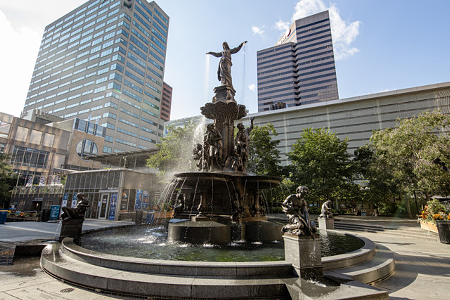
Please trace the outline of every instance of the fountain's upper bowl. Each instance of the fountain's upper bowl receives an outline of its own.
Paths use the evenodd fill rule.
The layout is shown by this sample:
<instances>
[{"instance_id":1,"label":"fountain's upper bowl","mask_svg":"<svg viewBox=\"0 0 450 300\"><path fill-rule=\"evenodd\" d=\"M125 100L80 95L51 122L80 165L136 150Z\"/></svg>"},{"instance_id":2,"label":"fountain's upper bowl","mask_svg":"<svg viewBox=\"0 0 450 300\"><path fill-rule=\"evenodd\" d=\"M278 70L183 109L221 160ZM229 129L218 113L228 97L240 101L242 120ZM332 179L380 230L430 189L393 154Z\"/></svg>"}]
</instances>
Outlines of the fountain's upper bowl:
<instances>
[{"instance_id":1,"label":"fountain's upper bowl","mask_svg":"<svg viewBox=\"0 0 450 300\"><path fill-rule=\"evenodd\" d=\"M207 181L209 182L213 181L217 181L230 182L236 180L238 180L248 188L261 190L264 189L273 188L279 185L282 179L276 176L254 175L249 174L244 172L228 171L219 171L215 172L190 172L178 173L173 176L179 180L188 181L193 181L194 185L197 181L199 183Z\"/></svg>"}]
</instances>

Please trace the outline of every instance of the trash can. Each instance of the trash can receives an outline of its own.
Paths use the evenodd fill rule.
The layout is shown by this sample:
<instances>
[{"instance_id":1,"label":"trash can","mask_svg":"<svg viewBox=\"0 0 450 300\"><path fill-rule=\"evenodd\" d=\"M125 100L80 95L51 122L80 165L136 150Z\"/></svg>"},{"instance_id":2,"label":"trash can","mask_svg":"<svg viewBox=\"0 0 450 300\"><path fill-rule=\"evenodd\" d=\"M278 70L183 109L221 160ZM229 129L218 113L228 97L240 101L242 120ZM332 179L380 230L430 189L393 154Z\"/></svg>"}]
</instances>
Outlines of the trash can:
<instances>
[{"instance_id":1,"label":"trash can","mask_svg":"<svg viewBox=\"0 0 450 300\"><path fill-rule=\"evenodd\" d=\"M50 220L50 214L51 210L49 209L43 209L41 213L41 222L46 222Z\"/></svg>"},{"instance_id":2,"label":"trash can","mask_svg":"<svg viewBox=\"0 0 450 300\"><path fill-rule=\"evenodd\" d=\"M0 224L4 224L5 223L7 219L8 211L6 210L0 210Z\"/></svg>"},{"instance_id":3,"label":"trash can","mask_svg":"<svg viewBox=\"0 0 450 300\"><path fill-rule=\"evenodd\" d=\"M152 210L153 211L148 211L146 217L146 222L147 226L149 224L153 224L155 220L154 219L154 211Z\"/></svg>"},{"instance_id":4,"label":"trash can","mask_svg":"<svg viewBox=\"0 0 450 300\"><path fill-rule=\"evenodd\" d=\"M142 224L143 218L143 212L141 209L140 211L136 211L135 224L138 225Z\"/></svg>"},{"instance_id":5,"label":"trash can","mask_svg":"<svg viewBox=\"0 0 450 300\"><path fill-rule=\"evenodd\" d=\"M448 221L441 221L437 220L436 223L437 228L440 241L442 243L450 244L450 220Z\"/></svg>"}]
</instances>

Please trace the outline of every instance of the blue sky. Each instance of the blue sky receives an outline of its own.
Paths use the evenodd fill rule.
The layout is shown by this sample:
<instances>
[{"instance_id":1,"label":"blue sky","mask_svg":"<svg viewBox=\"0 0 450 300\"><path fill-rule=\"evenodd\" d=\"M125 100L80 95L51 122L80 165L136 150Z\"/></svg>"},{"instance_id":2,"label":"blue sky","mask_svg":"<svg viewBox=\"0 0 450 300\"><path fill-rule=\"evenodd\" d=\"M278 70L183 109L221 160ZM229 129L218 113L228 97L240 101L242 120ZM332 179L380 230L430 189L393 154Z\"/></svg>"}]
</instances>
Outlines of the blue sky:
<instances>
[{"instance_id":1,"label":"blue sky","mask_svg":"<svg viewBox=\"0 0 450 300\"><path fill-rule=\"evenodd\" d=\"M205 0L184 1L176 0L158 0L158 4L170 17L166 63L165 80L173 89L172 120L201 114L199 108L213 97L213 88L219 84L216 77L218 58L205 56L208 51L220 52L224 40L234 47L247 39L248 43L239 53L233 55L232 75L234 87L237 91L236 100L247 107L250 113L257 113L256 74L256 52L274 45L283 34L285 26L291 24L294 19L324 10L329 9L332 16L333 41L335 49L339 96L345 98L386 91L450 81L450 47L448 13L450 9L450 1L382 0L336 0L331 2L324 0L231 0L227 1ZM18 0L12 1L0 0L0 40L11 42L0 47L0 86L2 93L0 111L18 116L23 107L42 35L45 26L85 2L85 0Z\"/></svg>"}]
</instances>

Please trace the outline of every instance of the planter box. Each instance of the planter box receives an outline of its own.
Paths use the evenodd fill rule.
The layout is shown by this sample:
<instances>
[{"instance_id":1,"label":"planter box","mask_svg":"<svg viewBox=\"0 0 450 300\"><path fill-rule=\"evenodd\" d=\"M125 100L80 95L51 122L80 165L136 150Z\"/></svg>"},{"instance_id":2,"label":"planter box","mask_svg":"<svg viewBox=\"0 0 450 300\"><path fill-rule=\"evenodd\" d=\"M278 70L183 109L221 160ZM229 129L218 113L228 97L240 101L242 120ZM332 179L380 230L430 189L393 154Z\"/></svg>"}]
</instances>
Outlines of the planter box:
<instances>
[{"instance_id":1,"label":"planter box","mask_svg":"<svg viewBox=\"0 0 450 300\"><path fill-rule=\"evenodd\" d=\"M154 218L157 219L168 219L172 218L173 214L173 212L171 211L169 212L155 212L154 214Z\"/></svg>"},{"instance_id":2,"label":"planter box","mask_svg":"<svg viewBox=\"0 0 450 300\"><path fill-rule=\"evenodd\" d=\"M422 221L420 221L420 225L422 229L430 231L437 233L438 233L438 230L436 224L434 223Z\"/></svg>"}]
</instances>

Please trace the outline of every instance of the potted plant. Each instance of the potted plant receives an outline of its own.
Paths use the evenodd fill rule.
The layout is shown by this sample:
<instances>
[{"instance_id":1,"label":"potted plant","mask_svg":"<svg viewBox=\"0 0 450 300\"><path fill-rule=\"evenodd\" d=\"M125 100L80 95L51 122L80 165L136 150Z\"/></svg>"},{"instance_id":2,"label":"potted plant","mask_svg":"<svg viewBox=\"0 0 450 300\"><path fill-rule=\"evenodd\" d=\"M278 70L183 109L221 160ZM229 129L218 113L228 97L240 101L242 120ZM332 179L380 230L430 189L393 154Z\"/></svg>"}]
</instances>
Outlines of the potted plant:
<instances>
[{"instance_id":1,"label":"potted plant","mask_svg":"<svg viewBox=\"0 0 450 300\"><path fill-rule=\"evenodd\" d=\"M440 214L436 214L435 218L436 222L437 229L439 236L441 244L442 243L450 244L450 213L443 213L441 212Z\"/></svg>"},{"instance_id":2,"label":"potted plant","mask_svg":"<svg viewBox=\"0 0 450 300\"><path fill-rule=\"evenodd\" d=\"M420 215L418 215L418 220L420 223L421 228L426 230L431 231L438 233L436 222L438 220L443 220L447 215L445 208L437 199L433 199L429 201Z\"/></svg>"}]
</instances>

